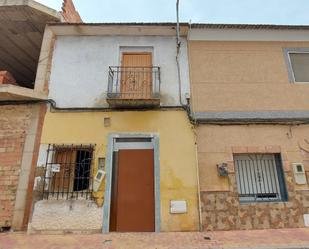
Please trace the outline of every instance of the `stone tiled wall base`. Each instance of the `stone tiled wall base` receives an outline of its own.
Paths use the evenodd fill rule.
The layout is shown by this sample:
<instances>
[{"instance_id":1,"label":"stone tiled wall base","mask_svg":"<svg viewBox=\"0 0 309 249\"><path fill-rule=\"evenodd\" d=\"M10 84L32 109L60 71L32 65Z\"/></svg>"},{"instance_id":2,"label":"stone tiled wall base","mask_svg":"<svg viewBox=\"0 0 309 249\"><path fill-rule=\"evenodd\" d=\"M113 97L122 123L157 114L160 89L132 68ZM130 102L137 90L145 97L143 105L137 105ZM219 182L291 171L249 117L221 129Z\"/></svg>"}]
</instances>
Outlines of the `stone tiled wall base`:
<instances>
[{"instance_id":1,"label":"stone tiled wall base","mask_svg":"<svg viewBox=\"0 0 309 249\"><path fill-rule=\"evenodd\" d=\"M303 190L304 191L294 189L294 180L291 172L286 172L285 174L289 200L286 202L279 202L240 204L235 187L236 187L236 183L235 174L230 174L229 178L231 186L235 186L233 191L219 192L212 192L202 191L201 195L203 230L243 230L256 229L279 228L291 228L304 227L303 214L308 213L309 215L309 191Z\"/></svg>"},{"instance_id":2,"label":"stone tiled wall base","mask_svg":"<svg viewBox=\"0 0 309 249\"><path fill-rule=\"evenodd\" d=\"M78 232L76 233L85 232L92 232L102 231L103 217L103 212L102 208L98 207L95 202L87 200L42 200L35 203L32 219L28 227L28 233L55 233Z\"/></svg>"}]
</instances>

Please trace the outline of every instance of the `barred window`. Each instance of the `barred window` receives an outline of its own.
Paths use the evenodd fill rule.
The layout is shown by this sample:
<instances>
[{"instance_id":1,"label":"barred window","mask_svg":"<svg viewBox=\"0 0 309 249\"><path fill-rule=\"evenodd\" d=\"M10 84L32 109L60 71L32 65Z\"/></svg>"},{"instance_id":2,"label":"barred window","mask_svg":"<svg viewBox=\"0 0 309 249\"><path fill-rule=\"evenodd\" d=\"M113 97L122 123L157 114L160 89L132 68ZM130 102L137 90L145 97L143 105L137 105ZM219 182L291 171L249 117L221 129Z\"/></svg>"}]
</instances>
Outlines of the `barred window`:
<instances>
[{"instance_id":1,"label":"barred window","mask_svg":"<svg viewBox=\"0 0 309 249\"><path fill-rule=\"evenodd\" d=\"M235 171L236 179L237 183L237 187L239 198L241 202L248 202L271 201L287 201L287 194L284 179L284 175L280 158L280 154L243 154L241 155L234 155Z\"/></svg>"},{"instance_id":2,"label":"barred window","mask_svg":"<svg viewBox=\"0 0 309 249\"><path fill-rule=\"evenodd\" d=\"M92 180L93 174L92 170L94 147L93 145L61 145L49 144L47 152L47 158L45 168L43 195L43 199L77 199L81 198L90 199L92 196Z\"/></svg>"}]
</instances>

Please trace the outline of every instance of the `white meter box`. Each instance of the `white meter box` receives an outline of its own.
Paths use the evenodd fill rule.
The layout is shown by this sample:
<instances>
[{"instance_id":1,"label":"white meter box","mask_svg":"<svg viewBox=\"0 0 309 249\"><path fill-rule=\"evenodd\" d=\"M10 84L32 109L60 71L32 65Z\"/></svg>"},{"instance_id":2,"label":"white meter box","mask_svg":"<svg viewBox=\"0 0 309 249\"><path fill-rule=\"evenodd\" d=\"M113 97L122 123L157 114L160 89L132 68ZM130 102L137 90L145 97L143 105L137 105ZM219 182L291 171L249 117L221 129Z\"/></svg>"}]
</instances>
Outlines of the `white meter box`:
<instances>
[{"instance_id":1,"label":"white meter box","mask_svg":"<svg viewBox=\"0 0 309 249\"><path fill-rule=\"evenodd\" d=\"M187 202L183 200L171 200L170 205L170 213L173 214L180 214L187 213Z\"/></svg>"},{"instance_id":2,"label":"white meter box","mask_svg":"<svg viewBox=\"0 0 309 249\"><path fill-rule=\"evenodd\" d=\"M301 163L293 163L292 166L293 164L293 169L294 177L296 184L302 185L307 184L307 182L305 170L304 165Z\"/></svg>"},{"instance_id":3,"label":"white meter box","mask_svg":"<svg viewBox=\"0 0 309 249\"><path fill-rule=\"evenodd\" d=\"M304 221L305 227L309 227L309 214L304 214Z\"/></svg>"}]
</instances>

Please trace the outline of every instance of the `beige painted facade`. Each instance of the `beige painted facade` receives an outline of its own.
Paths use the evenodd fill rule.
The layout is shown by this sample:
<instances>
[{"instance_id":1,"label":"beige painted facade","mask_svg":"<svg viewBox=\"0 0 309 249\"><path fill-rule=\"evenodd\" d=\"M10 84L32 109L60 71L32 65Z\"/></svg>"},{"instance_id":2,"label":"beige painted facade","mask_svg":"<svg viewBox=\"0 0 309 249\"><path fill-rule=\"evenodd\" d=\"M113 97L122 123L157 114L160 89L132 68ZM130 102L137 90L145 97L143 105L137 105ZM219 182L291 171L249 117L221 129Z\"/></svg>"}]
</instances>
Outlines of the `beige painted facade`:
<instances>
[{"instance_id":1,"label":"beige painted facade","mask_svg":"<svg viewBox=\"0 0 309 249\"><path fill-rule=\"evenodd\" d=\"M309 162L307 158L307 153L309 153L309 144L305 141L309 141L309 125L303 125L298 126L288 125L229 125L225 126L209 125L201 125L196 129L199 135L197 141L199 145L198 150L200 170L201 185L200 187L201 191L228 191L230 187L227 180L217 175L216 163L224 162L228 162L230 169L233 173L233 154L244 153L281 153L285 171L291 171L291 163L301 162L305 164L305 169L309 172ZM299 190L309 190L309 185L300 185L295 188ZM208 166L213 165L213 167Z\"/></svg>"},{"instance_id":2,"label":"beige painted facade","mask_svg":"<svg viewBox=\"0 0 309 249\"><path fill-rule=\"evenodd\" d=\"M304 214L309 214L309 184L299 185L295 183L294 174L292 170L292 163L303 163L305 167L307 182L309 181L309 143L309 125L248 124L244 123L234 124L229 124L229 120L225 120L218 124L199 123L196 128L197 140L201 203L203 230L261 229L304 226ZM251 41L209 41L205 40L189 40L189 62L190 68L192 105L194 113L234 113L233 117L237 118L237 113L251 113L269 111L307 111L309 107L309 84L289 83L288 69L284 54L284 48L309 48L309 42ZM241 203L238 196L237 181L234 164L235 154L280 154L284 175L284 180L289 201L261 202ZM221 163L228 163L228 176L219 176L217 166Z\"/></svg>"},{"instance_id":3,"label":"beige painted facade","mask_svg":"<svg viewBox=\"0 0 309 249\"><path fill-rule=\"evenodd\" d=\"M257 229L291 227L304 227L304 221L303 214L309 214L309 184L299 185L295 184L294 175L292 169L292 163L303 163L306 170L307 183L309 178L309 144L307 143L309 136L309 125L296 126L280 125L242 125L228 126L202 125L197 128L198 140L198 152L200 175L200 186L203 212L202 216L203 226L205 230ZM288 193L288 202L282 202L256 203L246 204L240 204L237 194L235 172L233 160L233 155L243 153L280 153L282 159L286 185ZM224 162L228 163L229 177L219 177L217 171L217 164Z\"/></svg>"},{"instance_id":4,"label":"beige painted facade","mask_svg":"<svg viewBox=\"0 0 309 249\"><path fill-rule=\"evenodd\" d=\"M308 85L299 83L295 84L289 83L288 70L284 55L283 48L309 48L309 42L271 42L261 41L257 42L235 41L231 42L227 41L189 41L189 53L191 84L193 107L195 112L215 111L252 111L285 110L309 110L309 100L308 102L309 89Z\"/></svg>"}]
</instances>

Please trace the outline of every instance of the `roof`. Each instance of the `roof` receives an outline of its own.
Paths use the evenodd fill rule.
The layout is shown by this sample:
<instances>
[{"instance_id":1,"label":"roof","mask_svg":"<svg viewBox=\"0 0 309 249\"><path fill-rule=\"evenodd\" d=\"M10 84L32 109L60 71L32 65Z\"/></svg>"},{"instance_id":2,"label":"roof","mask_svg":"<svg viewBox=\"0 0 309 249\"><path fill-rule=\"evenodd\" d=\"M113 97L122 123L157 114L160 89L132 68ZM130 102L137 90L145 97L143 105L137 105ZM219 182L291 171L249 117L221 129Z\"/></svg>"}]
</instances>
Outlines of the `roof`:
<instances>
[{"instance_id":1,"label":"roof","mask_svg":"<svg viewBox=\"0 0 309 249\"><path fill-rule=\"evenodd\" d=\"M216 24L198 23L190 24L191 28L204 29L248 29L267 30L309 30L309 25L284 25L264 24Z\"/></svg>"},{"instance_id":2,"label":"roof","mask_svg":"<svg viewBox=\"0 0 309 249\"><path fill-rule=\"evenodd\" d=\"M155 35L164 36L175 36L176 23L169 22L161 23L141 23L134 22L130 23L48 23L48 27L57 35L61 36L62 35L134 35L140 35L151 36ZM180 35L183 36L187 35L187 32L190 26L186 23L180 23Z\"/></svg>"},{"instance_id":3,"label":"roof","mask_svg":"<svg viewBox=\"0 0 309 249\"><path fill-rule=\"evenodd\" d=\"M74 23L64 22L62 23L50 23L48 24L52 26L55 25L68 25L73 26L71 25L88 26L174 26L178 23L174 22L114 22L96 23ZM182 26L189 26L189 23L185 23L183 22L179 24Z\"/></svg>"},{"instance_id":4,"label":"roof","mask_svg":"<svg viewBox=\"0 0 309 249\"><path fill-rule=\"evenodd\" d=\"M226 24L204 23L194 23L190 24L185 22L181 22L179 26L185 27L189 27L199 29L251 29L286 30L309 30L309 25L286 25L264 24ZM107 22L103 23L49 23L50 26L60 25L73 26L77 25L82 26L162 26L176 26L176 22L124 22L114 23L116 22L110 23Z\"/></svg>"}]
</instances>

